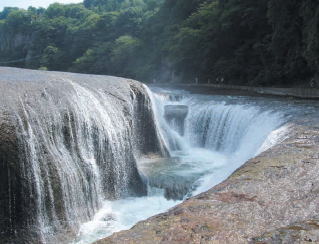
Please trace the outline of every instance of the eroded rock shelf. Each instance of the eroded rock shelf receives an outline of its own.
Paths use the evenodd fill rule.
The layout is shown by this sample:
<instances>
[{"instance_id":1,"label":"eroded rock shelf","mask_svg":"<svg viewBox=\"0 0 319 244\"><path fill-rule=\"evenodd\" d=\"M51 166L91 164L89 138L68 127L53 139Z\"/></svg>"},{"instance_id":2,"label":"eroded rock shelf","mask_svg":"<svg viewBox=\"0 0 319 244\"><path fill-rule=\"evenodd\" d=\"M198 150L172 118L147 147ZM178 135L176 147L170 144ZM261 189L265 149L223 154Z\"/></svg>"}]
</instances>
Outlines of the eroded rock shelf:
<instances>
[{"instance_id":1,"label":"eroded rock shelf","mask_svg":"<svg viewBox=\"0 0 319 244\"><path fill-rule=\"evenodd\" d=\"M190 199L166 212L140 222L131 229L114 234L110 237L97 242L97 244L118 243L296 243L319 242L319 193L319 130L318 117L311 121L301 121L292 125L290 137L281 143L249 161L231 175L227 180L208 191Z\"/></svg>"}]
</instances>

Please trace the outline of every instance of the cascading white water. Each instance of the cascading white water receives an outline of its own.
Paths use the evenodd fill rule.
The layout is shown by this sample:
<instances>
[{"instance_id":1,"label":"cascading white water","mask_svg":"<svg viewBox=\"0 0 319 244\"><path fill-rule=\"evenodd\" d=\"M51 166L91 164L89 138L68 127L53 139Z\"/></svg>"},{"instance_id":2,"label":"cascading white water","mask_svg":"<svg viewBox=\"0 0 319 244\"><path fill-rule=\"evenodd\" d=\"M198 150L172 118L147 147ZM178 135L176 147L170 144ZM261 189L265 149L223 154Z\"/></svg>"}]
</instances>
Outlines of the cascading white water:
<instances>
[{"instance_id":1,"label":"cascading white water","mask_svg":"<svg viewBox=\"0 0 319 244\"><path fill-rule=\"evenodd\" d=\"M114 77L83 75L55 72L28 71L5 68L1 69L0 84L0 133L1 137L0 152L0 174L1 178L0 191L0 238L3 243L70 243L87 244L120 230L128 229L137 222L158 213L163 212L187 198L210 188L223 180L250 158L267 149L286 136L288 129L287 122L300 123L299 118L303 118L302 123L318 111L317 107L299 100L224 96L205 96L176 91L156 89L152 91L137 82Z\"/></svg>"},{"instance_id":2,"label":"cascading white water","mask_svg":"<svg viewBox=\"0 0 319 244\"><path fill-rule=\"evenodd\" d=\"M100 209L105 199L118 199L132 195L145 195L146 187L136 169L136 158L140 153L139 143L142 139L137 140L133 118L138 120L138 116L134 117L136 106L136 95L132 92L130 100L123 102L123 110L119 111L116 106L120 99L113 96L106 97L102 89L89 88L64 78L63 84L71 87L66 90L67 94L59 90L60 98L44 90L39 101L32 97L28 98L21 98L19 102L23 111L16 111L18 137L22 153L21 173L31 195L23 197L28 200L33 210L29 228L36 233L42 243L54 243L60 241L56 233L77 231L81 223L93 218L94 214Z\"/></svg>"},{"instance_id":3,"label":"cascading white water","mask_svg":"<svg viewBox=\"0 0 319 244\"><path fill-rule=\"evenodd\" d=\"M271 106L267 106L246 101L242 102L230 99L229 97L215 97L180 94L179 99L160 92L152 95L161 129L162 135L167 143L171 156L179 159L179 165L183 165L182 169L178 166L172 170L174 174L182 175L186 177L193 177L194 182L188 192L188 196L200 193L210 188L223 180L250 158L267 149L271 146L278 140L286 135L288 130L286 126L280 128L280 138L275 131L288 120L281 111L276 111ZM176 106L177 110L183 106L188 107L188 113L183 125L173 120L169 121L165 120L165 109L171 106ZM272 141L272 145L265 145L265 141L271 141L275 136L277 140ZM184 126L182 135L181 130L180 126Z\"/></svg>"},{"instance_id":4,"label":"cascading white water","mask_svg":"<svg viewBox=\"0 0 319 244\"><path fill-rule=\"evenodd\" d=\"M273 110L271 105L267 106L256 104L254 99L242 101L238 98L192 95L182 92L174 92L158 89L153 92L146 87L151 99L159 135L169 152L170 158L147 157L138 159L138 167L148 184L148 196L141 198L128 198L113 202L105 201L103 207L92 221L85 223L82 227L76 243L85 244L109 235L117 231L127 229L138 221L164 211L177 204L183 199L207 190L223 180L250 158L267 149L287 133L287 128L282 126L288 119L282 112Z\"/></svg>"}]
</instances>

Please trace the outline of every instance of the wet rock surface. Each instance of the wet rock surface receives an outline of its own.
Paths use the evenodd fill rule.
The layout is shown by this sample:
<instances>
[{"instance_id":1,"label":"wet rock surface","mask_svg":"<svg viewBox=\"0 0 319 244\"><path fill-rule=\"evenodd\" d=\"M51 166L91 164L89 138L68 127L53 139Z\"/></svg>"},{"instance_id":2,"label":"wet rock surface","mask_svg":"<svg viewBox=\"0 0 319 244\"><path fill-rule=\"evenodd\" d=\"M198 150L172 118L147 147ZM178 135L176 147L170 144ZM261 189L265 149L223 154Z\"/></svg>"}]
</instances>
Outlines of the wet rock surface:
<instances>
[{"instance_id":1,"label":"wet rock surface","mask_svg":"<svg viewBox=\"0 0 319 244\"><path fill-rule=\"evenodd\" d=\"M103 240L98 241L97 244L116 243L299 243L318 242L319 184L319 130L318 117L312 120L299 122L292 125L292 131L289 138L265 152L250 160L231 175L228 179L204 193L189 199L165 213L150 218L137 224L131 230L118 232Z\"/></svg>"},{"instance_id":2,"label":"wet rock surface","mask_svg":"<svg viewBox=\"0 0 319 244\"><path fill-rule=\"evenodd\" d=\"M117 199L124 195L146 195L146 187L136 168L136 156L149 153L163 155L165 151L157 137L150 101L143 85L136 81L116 77L40 71L0 67L0 237L1 243L66 243L68 238L76 233L80 223L91 219L101 203L100 198Z\"/></svg>"}]
</instances>

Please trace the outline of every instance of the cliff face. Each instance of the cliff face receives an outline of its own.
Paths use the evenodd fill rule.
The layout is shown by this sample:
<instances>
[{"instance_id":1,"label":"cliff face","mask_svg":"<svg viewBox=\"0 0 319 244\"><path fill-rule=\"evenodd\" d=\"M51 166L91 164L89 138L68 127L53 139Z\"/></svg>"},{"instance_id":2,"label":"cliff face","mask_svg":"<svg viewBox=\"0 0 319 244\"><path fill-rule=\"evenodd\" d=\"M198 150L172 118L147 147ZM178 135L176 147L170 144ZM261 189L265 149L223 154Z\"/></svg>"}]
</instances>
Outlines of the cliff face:
<instances>
[{"instance_id":1,"label":"cliff face","mask_svg":"<svg viewBox=\"0 0 319 244\"><path fill-rule=\"evenodd\" d=\"M149 98L142 84L135 81L115 77L83 75L67 73L36 71L11 68L0 68L0 231L1 241L18 243L35 242L52 242L65 241L77 231L79 224L91 218L100 206L102 199L114 199L129 195L146 195L146 186L136 169L136 159L142 154L165 154L165 150L161 145L153 120L153 115Z\"/></svg>"},{"instance_id":2,"label":"cliff face","mask_svg":"<svg viewBox=\"0 0 319 244\"><path fill-rule=\"evenodd\" d=\"M293 132L288 139L249 161L230 176L227 180L208 191L192 198L164 213L140 222L131 229L114 234L110 237L97 242L98 244L115 243L292 243L319 242L319 227L318 222L319 204L319 129L318 118L313 118L313 121L300 121L292 126Z\"/></svg>"}]
</instances>

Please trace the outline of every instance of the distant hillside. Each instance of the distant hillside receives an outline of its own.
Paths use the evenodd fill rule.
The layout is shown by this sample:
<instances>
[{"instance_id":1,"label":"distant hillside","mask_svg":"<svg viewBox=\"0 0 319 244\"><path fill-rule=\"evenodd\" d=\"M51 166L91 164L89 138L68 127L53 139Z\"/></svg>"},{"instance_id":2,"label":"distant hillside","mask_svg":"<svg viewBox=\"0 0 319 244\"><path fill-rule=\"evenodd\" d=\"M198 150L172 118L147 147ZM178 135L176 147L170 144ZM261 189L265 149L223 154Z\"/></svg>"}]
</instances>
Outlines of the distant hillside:
<instances>
[{"instance_id":1,"label":"distant hillside","mask_svg":"<svg viewBox=\"0 0 319 244\"><path fill-rule=\"evenodd\" d=\"M6 7L0 14L0 65L31 68L124 76L148 82L167 82L171 80L181 82L193 82L197 77L200 82L209 82L261 86L319 86L319 3L314 0L208 0L85 0L83 4L72 4L66 5L54 4L46 9L32 7L27 10Z\"/></svg>"}]
</instances>

